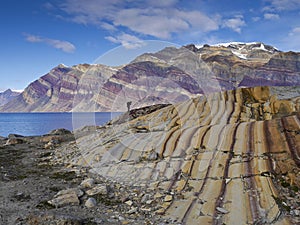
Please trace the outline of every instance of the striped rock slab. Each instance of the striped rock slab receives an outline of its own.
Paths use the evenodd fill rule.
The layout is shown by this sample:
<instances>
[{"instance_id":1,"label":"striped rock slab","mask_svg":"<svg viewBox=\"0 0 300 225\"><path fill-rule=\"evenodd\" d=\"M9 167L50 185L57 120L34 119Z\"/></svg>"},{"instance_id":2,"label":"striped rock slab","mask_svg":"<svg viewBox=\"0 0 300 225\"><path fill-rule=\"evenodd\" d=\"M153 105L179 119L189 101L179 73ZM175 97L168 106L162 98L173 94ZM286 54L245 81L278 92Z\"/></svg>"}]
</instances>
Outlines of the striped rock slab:
<instances>
[{"instance_id":1,"label":"striped rock slab","mask_svg":"<svg viewBox=\"0 0 300 225\"><path fill-rule=\"evenodd\" d=\"M137 185L155 192L169 193L170 197L158 203L158 209L156 213L164 217L173 219L183 224L292 224L291 220L283 210L284 204L280 198L280 185L276 180L279 176L292 186L300 187L300 118L298 102L300 98L290 99L287 108L284 103L275 109L271 107L276 104L270 100L268 88L253 88L229 91L203 96L175 105L171 105L127 122L103 127L87 135L78 135L77 142L79 153L70 159L70 163L90 166L93 172L127 185ZM255 95L256 90L260 93L261 98Z\"/></svg>"}]
</instances>

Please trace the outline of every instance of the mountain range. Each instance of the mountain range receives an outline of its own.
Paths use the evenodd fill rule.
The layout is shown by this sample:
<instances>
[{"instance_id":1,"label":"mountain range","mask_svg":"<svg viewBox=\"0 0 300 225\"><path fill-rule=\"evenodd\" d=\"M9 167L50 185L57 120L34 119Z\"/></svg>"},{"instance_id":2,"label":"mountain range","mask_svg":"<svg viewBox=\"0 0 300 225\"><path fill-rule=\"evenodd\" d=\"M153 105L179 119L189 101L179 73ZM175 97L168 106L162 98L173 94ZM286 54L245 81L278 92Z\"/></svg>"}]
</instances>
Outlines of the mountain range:
<instances>
[{"instance_id":1,"label":"mountain range","mask_svg":"<svg viewBox=\"0 0 300 225\"><path fill-rule=\"evenodd\" d=\"M130 63L118 67L114 67L98 64L81 64L69 67L61 64L54 68L49 72L27 86L23 92L15 98L0 107L0 112L58 112L81 111L127 111L127 102L131 102L131 108L137 108L158 103L171 104L204 94L220 91L231 90L241 87L268 86L295 86L300 85L300 53L292 52L283 52L269 45L261 43L229 43L212 46L206 45L201 46L189 45L180 48L168 47L156 53L146 53L139 56Z\"/></svg>"}]
</instances>

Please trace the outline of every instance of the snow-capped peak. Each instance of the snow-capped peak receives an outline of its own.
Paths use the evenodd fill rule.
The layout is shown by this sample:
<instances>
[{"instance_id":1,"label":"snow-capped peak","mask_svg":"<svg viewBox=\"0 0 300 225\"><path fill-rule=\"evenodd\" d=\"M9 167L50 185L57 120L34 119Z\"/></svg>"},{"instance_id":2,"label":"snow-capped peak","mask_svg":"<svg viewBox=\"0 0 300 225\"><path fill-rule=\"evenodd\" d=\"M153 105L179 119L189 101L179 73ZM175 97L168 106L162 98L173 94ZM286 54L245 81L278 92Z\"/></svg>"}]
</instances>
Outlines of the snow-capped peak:
<instances>
[{"instance_id":1,"label":"snow-capped peak","mask_svg":"<svg viewBox=\"0 0 300 225\"><path fill-rule=\"evenodd\" d=\"M220 43L212 45L210 46L222 47L226 47L240 45L251 45L258 44L258 42L251 42L247 43L243 42L228 42L226 43Z\"/></svg>"},{"instance_id":2,"label":"snow-capped peak","mask_svg":"<svg viewBox=\"0 0 300 225\"><path fill-rule=\"evenodd\" d=\"M12 89L12 92L20 93L24 91L23 89Z\"/></svg>"},{"instance_id":3,"label":"snow-capped peak","mask_svg":"<svg viewBox=\"0 0 300 225\"><path fill-rule=\"evenodd\" d=\"M61 63L56 67L64 68L68 67L68 66L62 63Z\"/></svg>"}]
</instances>

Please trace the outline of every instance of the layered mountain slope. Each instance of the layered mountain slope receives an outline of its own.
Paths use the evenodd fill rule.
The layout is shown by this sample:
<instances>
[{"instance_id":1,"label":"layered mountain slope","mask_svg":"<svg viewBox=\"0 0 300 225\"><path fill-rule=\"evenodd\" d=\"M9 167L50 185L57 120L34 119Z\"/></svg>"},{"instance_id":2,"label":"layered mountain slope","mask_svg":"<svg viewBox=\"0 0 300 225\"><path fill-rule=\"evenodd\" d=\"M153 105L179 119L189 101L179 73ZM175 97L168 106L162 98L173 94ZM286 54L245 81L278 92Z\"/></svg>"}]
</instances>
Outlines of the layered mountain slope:
<instances>
[{"instance_id":1,"label":"layered mountain slope","mask_svg":"<svg viewBox=\"0 0 300 225\"><path fill-rule=\"evenodd\" d=\"M30 84L24 91L24 92L15 99L9 102L1 108L1 111L14 112L34 112L38 111L42 112L53 111L69 111L73 109L73 103L75 95L79 100L82 96L86 97L91 96L92 90L98 90L101 86L112 74L115 70L112 68L101 65L95 65L81 64L76 66L70 67L61 64L54 68L48 73ZM85 76L85 80L81 78Z\"/></svg>"},{"instance_id":2,"label":"layered mountain slope","mask_svg":"<svg viewBox=\"0 0 300 225\"><path fill-rule=\"evenodd\" d=\"M20 92L16 92L11 90L12 89L9 89L1 93L0 94L0 106L4 105L16 97L20 94Z\"/></svg>"},{"instance_id":3,"label":"layered mountain slope","mask_svg":"<svg viewBox=\"0 0 300 225\"><path fill-rule=\"evenodd\" d=\"M57 150L56 156L66 163L76 166L80 165L90 167L92 172L121 184L142 188L151 201L142 209L172 220L177 223L190 224L296 224L300 222L300 217L291 217L290 210L300 208L297 204L297 192L300 185L300 96L289 99L279 99L275 96L271 96L269 87L255 87L221 92L199 97L180 103L163 107L149 114L142 115L132 120L122 123L117 119L104 127L80 130L76 132L76 147L73 143ZM283 195L288 188L289 194Z\"/></svg>"},{"instance_id":4,"label":"layered mountain slope","mask_svg":"<svg viewBox=\"0 0 300 225\"><path fill-rule=\"evenodd\" d=\"M165 63L156 63L148 61L142 61L144 62L132 63L127 65L114 74L103 86L101 90L99 90L98 97L96 100L96 106L108 111L127 111L126 102L130 101L133 103L131 108L136 108L161 103L173 103L189 99L191 97L203 93L200 86L189 74L175 66L171 66Z\"/></svg>"},{"instance_id":5,"label":"layered mountain slope","mask_svg":"<svg viewBox=\"0 0 300 225\"><path fill-rule=\"evenodd\" d=\"M243 44L238 42L225 45L211 46L205 45L199 48L194 45L190 45L180 48L168 47L156 53L146 53L136 58L132 63L119 67L110 67L102 65L92 65L84 64L71 67L60 65L52 70L47 74L30 84L18 98L1 107L0 111L111 111L127 111L126 102L132 102L131 107L135 108L160 103L174 103L194 97L198 94L206 94L226 90L232 90L238 87L268 86L279 86L300 85L300 53L288 52L281 52L271 46L260 43Z\"/></svg>"},{"instance_id":6,"label":"layered mountain slope","mask_svg":"<svg viewBox=\"0 0 300 225\"><path fill-rule=\"evenodd\" d=\"M240 86L245 87L271 85L280 86L295 85L299 85L300 81L300 54L293 52L281 52L271 46L260 43L251 43L247 44L237 43L229 43L215 46L204 45L198 48L194 45L188 45L175 51L174 48L167 48L157 53L149 54L145 54L137 58L135 61L146 61L144 60L165 62L177 66L192 75L195 80L201 82L198 75L206 74L205 79L213 80L212 84L214 91L218 85L219 90L224 90L233 89ZM190 52L184 50L189 48ZM186 68L194 68L192 70Z\"/></svg>"}]
</instances>

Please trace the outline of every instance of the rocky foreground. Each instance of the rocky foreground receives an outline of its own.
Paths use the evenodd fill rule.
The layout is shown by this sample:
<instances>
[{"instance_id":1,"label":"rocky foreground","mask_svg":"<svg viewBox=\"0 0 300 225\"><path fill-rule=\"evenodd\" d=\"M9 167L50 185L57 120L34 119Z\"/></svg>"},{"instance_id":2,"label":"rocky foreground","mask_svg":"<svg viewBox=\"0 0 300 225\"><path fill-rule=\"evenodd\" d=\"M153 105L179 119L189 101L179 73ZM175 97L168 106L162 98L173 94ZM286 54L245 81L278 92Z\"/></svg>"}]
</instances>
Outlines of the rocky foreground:
<instances>
[{"instance_id":1,"label":"rocky foreground","mask_svg":"<svg viewBox=\"0 0 300 225\"><path fill-rule=\"evenodd\" d=\"M134 200L143 199L141 189L132 189L131 187L119 185L102 177L89 173L87 167L77 166L70 167L63 163L58 161L54 151L57 147L74 141L74 135L68 131L60 129L41 137L25 137L17 135L11 135L7 138L1 138L0 143L0 172L1 186L0 197L1 201L0 210L0 224L6 225L15 224L154 224L158 224L164 221L156 218L149 217L148 213L143 213L138 207L134 210L130 210Z\"/></svg>"},{"instance_id":2,"label":"rocky foreground","mask_svg":"<svg viewBox=\"0 0 300 225\"><path fill-rule=\"evenodd\" d=\"M297 86L285 95L286 89L263 87L256 87L222 92L200 97L173 105L163 105L132 111L110 122L102 127L86 127L73 133L60 129L41 137L21 137L14 135L0 139L1 191L0 224L296 224L300 223L300 98Z\"/></svg>"}]
</instances>

